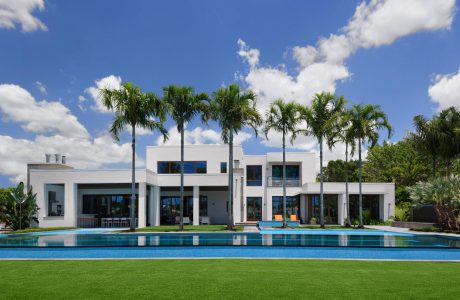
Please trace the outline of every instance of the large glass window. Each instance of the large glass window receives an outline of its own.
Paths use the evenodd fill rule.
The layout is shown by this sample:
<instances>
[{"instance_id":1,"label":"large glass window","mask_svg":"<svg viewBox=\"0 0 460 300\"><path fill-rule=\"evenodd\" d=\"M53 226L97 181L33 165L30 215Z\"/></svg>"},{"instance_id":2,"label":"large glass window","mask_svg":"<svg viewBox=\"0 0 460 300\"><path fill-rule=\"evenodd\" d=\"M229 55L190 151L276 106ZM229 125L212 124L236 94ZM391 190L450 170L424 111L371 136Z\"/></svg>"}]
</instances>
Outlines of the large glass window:
<instances>
[{"instance_id":1,"label":"large glass window","mask_svg":"<svg viewBox=\"0 0 460 300\"><path fill-rule=\"evenodd\" d=\"M332 224L338 224L338 195L324 195L324 213L325 223ZM310 197L311 201L311 206L309 207L310 215L310 220L313 216L319 223L320 221L320 195L312 195L308 197Z\"/></svg>"},{"instance_id":2,"label":"large glass window","mask_svg":"<svg viewBox=\"0 0 460 300\"><path fill-rule=\"evenodd\" d=\"M247 184L247 186L262 186L262 166L260 165L248 165L247 168L246 172L247 180L246 178Z\"/></svg>"},{"instance_id":3,"label":"large glass window","mask_svg":"<svg viewBox=\"0 0 460 300\"><path fill-rule=\"evenodd\" d=\"M220 173L227 173L227 162L221 162L220 165Z\"/></svg>"},{"instance_id":4,"label":"large glass window","mask_svg":"<svg viewBox=\"0 0 460 300\"><path fill-rule=\"evenodd\" d=\"M262 197L247 197L247 220L250 221L257 221L262 219Z\"/></svg>"},{"instance_id":5,"label":"large glass window","mask_svg":"<svg viewBox=\"0 0 460 300\"><path fill-rule=\"evenodd\" d=\"M289 179L299 179L299 165L286 165L286 178ZM283 175L283 166L281 165L273 165L272 168L272 177L275 179L282 179Z\"/></svg>"},{"instance_id":6,"label":"large glass window","mask_svg":"<svg viewBox=\"0 0 460 300\"><path fill-rule=\"evenodd\" d=\"M363 220L366 225L372 220L379 220L380 218L379 199L379 195L363 195ZM349 196L350 202L350 218L355 219L359 218L359 195L354 194Z\"/></svg>"},{"instance_id":7,"label":"large glass window","mask_svg":"<svg viewBox=\"0 0 460 300\"><path fill-rule=\"evenodd\" d=\"M160 220L161 224L175 224L176 217L180 216L180 196L162 196L160 204ZM193 220L193 196L184 196L184 217L189 217L192 222ZM207 196L200 196L199 211L199 216L208 216L208 200Z\"/></svg>"},{"instance_id":8,"label":"large glass window","mask_svg":"<svg viewBox=\"0 0 460 300\"><path fill-rule=\"evenodd\" d=\"M207 161L184 161L184 174L195 174L197 173L202 174L207 173ZM157 170L158 174L180 174L180 162L174 161L159 161L157 166Z\"/></svg>"},{"instance_id":9,"label":"large glass window","mask_svg":"<svg viewBox=\"0 0 460 300\"><path fill-rule=\"evenodd\" d=\"M299 219L300 217L300 197L298 196L286 196L286 213L288 218L292 215L296 215ZM272 215L283 215L283 196L273 196L272 199Z\"/></svg>"},{"instance_id":10,"label":"large glass window","mask_svg":"<svg viewBox=\"0 0 460 300\"><path fill-rule=\"evenodd\" d=\"M64 216L65 201L64 184L46 184L45 187L47 191L47 215L50 216Z\"/></svg>"},{"instance_id":11,"label":"large glass window","mask_svg":"<svg viewBox=\"0 0 460 300\"><path fill-rule=\"evenodd\" d=\"M130 217L129 211L130 199L131 195L125 195L83 195L82 214L89 214L94 215L98 217ZM136 217L137 215L137 196L136 194L135 208L134 208Z\"/></svg>"}]
</instances>

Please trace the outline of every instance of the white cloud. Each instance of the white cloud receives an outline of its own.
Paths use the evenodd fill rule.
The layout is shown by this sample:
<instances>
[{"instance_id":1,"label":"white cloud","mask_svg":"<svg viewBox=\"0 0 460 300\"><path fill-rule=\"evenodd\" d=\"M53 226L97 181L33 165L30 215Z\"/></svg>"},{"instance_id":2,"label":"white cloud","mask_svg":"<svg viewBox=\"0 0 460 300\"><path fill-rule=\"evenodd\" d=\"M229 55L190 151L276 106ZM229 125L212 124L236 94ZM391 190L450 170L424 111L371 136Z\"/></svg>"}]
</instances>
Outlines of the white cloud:
<instances>
[{"instance_id":1,"label":"white cloud","mask_svg":"<svg viewBox=\"0 0 460 300\"><path fill-rule=\"evenodd\" d=\"M37 18L32 15L32 12L36 10L43 11L45 8L45 0L0 0L0 28L12 29L16 28L16 24L20 24L22 32L30 32L34 31L39 30L47 31L47 26L41 21Z\"/></svg>"},{"instance_id":2,"label":"white cloud","mask_svg":"<svg viewBox=\"0 0 460 300\"><path fill-rule=\"evenodd\" d=\"M438 110L442 110L451 106L455 106L460 107L460 67L457 73L443 75L439 74L435 76L433 84L429 86L428 93L432 100L433 101L438 104Z\"/></svg>"},{"instance_id":3,"label":"white cloud","mask_svg":"<svg viewBox=\"0 0 460 300\"><path fill-rule=\"evenodd\" d=\"M11 84L0 84L0 112L3 112L5 121L9 121L21 123L24 130L36 133L54 133L61 134L65 136L73 137L88 138L89 135L86 129L71 112L68 108L58 102L50 102L43 100L38 102L28 91L17 85Z\"/></svg>"},{"instance_id":4,"label":"white cloud","mask_svg":"<svg viewBox=\"0 0 460 300\"><path fill-rule=\"evenodd\" d=\"M189 145L214 144L223 144L220 132L212 129L204 129L201 127L197 127L191 130L185 130L184 135L185 144ZM169 139L163 143L163 140L162 136L159 136L156 141L156 145L180 145L181 139L180 133L178 131L176 126L171 126L168 131L169 135ZM234 144L236 145L241 144L250 139L253 136L250 134L242 131L234 137Z\"/></svg>"},{"instance_id":5,"label":"white cloud","mask_svg":"<svg viewBox=\"0 0 460 300\"><path fill-rule=\"evenodd\" d=\"M79 95L78 98L78 106L81 111L86 111L86 109L85 105L86 99L83 95Z\"/></svg>"},{"instance_id":6,"label":"white cloud","mask_svg":"<svg viewBox=\"0 0 460 300\"><path fill-rule=\"evenodd\" d=\"M340 30L341 34L332 34L327 38L320 38L316 45L298 46L293 48L293 57L299 65L298 74L290 75L286 70L276 67L259 67L260 51L249 47L242 39L238 40L239 49L238 53L243 60L249 64L250 70L246 75L240 76L250 89L258 94L258 108L264 113L272 99L280 97L287 101L295 101L305 105L309 104L314 93L323 91L335 92L337 82L345 80L352 75L344 62L359 48L376 47L391 44L397 39L410 34L422 31L431 31L450 28L455 12L455 0L440 1L436 0L373 0L367 3L363 2L358 5L354 15L345 27Z\"/></svg>"},{"instance_id":7,"label":"white cloud","mask_svg":"<svg viewBox=\"0 0 460 300\"><path fill-rule=\"evenodd\" d=\"M110 75L100 79L95 80L95 86L89 87L84 90L85 94L86 93L93 99L94 103L91 107L93 110L104 113L108 113L110 112L104 105L100 96L100 89L106 88L109 89L120 89L122 81L121 76Z\"/></svg>"},{"instance_id":8,"label":"white cloud","mask_svg":"<svg viewBox=\"0 0 460 300\"><path fill-rule=\"evenodd\" d=\"M315 46L310 45L293 47L292 56L299 65L298 72L290 75L283 67L260 67L260 51L249 47L242 39L238 40L239 49L238 54L250 67L247 74L238 73L237 79L245 82L249 89L253 90L258 96L257 105L260 112L264 114L270 103L277 98L281 98L287 101L295 101L303 105L309 105L314 94L323 91L335 93L337 82L347 80L351 75L345 61L360 48L368 48L391 44L397 39L420 31L432 31L450 28L455 12L455 0L440 1L436 0L372 0L368 2L363 2L357 6L355 13L346 26L341 29L338 34L332 34L326 38L320 38ZM299 137L293 146L288 145L289 148L300 149L306 151L318 151L316 142L313 138ZM268 141L261 142L268 147L281 147L281 134L270 133ZM343 152L337 145L332 152L325 150L325 157L341 157ZM440 83L453 79L451 77L438 77Z\"/></svg>"},{"instance_id":9,"label":"white cloud","mask_svg":"<svg viewBox=\"0 0 460 300\"><path fill-rule=\"evenodd\" d=\"M47 95L47 92L46 85L39 81L36 81L35 83L37 88L42 94Z\"/></svg>"},{"instance_id":10,"label":"white cloud","mask_svg":"<svg viewBox=\"0 0 460 300\"><path fill-rule=\"evenodd\" d=\"M96 137L91 137L86 129L70 111L67 107L58 102L49 102L45 100L38 102L31 96L29 92L17 85L4 84L0 86L0 110L3 114L3 120L21 123L22 128L27 131L37 133L33 139L20 139L5 135L0 135L0 174L9 176L12 182L24 180L26 172L26 164L30 162L42 162L46 153L67 155L69 164L77 168L98 168L102 166L118 164L128 164L131 159L131 143L118 144L114 142L110 135L106 132ZM146 162L141 158L137 158L137 166L141 166Z\"/></svg>"},{"instance_id":11,"label":"white cloud","mask_svg":"<svg viewBox=\"0 0 460 300\"><path fill-rule=\"evenodd\" d=\"M136 127L136 136L152 135L154 133L149 129L148 129L140 127ZM126 128L126 133L127 131L130 135L132 131L132 128L129 124Z\"/></svg>"}]
</instances>

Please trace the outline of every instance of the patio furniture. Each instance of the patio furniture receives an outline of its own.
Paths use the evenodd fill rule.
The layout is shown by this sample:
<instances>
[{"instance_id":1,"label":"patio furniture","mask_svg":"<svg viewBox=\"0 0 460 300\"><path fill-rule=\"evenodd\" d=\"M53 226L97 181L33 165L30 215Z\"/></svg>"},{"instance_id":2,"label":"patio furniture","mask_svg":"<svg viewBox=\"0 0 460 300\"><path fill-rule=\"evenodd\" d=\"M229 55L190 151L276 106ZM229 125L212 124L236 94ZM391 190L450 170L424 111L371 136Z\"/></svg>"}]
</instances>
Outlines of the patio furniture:
<instances>
[{"instance_id":1,"label":"patio furniture","mask_svg":"<svg viewBox=\"0 0 460 300\"><path fill-rule=\"evenodd\" d=\"M297 215L291 215L290 217L290 221L298 221Z\"/></svg>"},{"instance_id":2,"label":"patio furniture","mask_svg":"<svg viewBox=\"0 0 460 300\"><path fill-rule=\"evenodd\" d=\"M120 221L120 226L124 228L127 227L129 227L129 219L127 218L121 218Z\"/></svg>"},{"instance_id":3,"label":"patio furniture","mask_svg":"<svg viewBox=\"0 0 460 300\"><path fill-rule=\"evenodd\" d=\"M283 216L278 214L279 215L274 215L275 219L275 221L283 221Z\"/></svg>"},{"instance_id":4,"label":"patio furniture","mask_svg":"<svg viewBox=\"0 0 460 300\"><path fill-rule=\"evenodd\" d=\"M189 217L183 217L183 224L185 225L189 225L191 224L190 219ZM179 224L180 222L180 217L175 217L175 224Z\"/></svg>"},{"instance_id":5,"label":"patio furniture","mask_svg":"<svg viewBox=\"0 0 460 300\"><path fill-rule=\"evenodd\" d=\"M112 221L112 226L115 227L120 227L120 218L113 218Z\"/></svg>"},{"instance_id":6,"label":"patio furniture","mask_svg":"<svg viewBox=\"0 0 460 300\"><path fill-rule=\"evenodd\" d=\"M101 218L101 227L107 227L108 222L107 224L107 218Z\"/></svg>"},{"instance_id":7,"label":"patio furniture","mask_svg":"<svg viewBox=\"0 0 460 300\"><path fill-rule=\"evenodd\" d=\"M204 217L200 217L200 224L205 224L210 225L210 218L206 216L202 216Z\"/></svg>"}]
</instances>

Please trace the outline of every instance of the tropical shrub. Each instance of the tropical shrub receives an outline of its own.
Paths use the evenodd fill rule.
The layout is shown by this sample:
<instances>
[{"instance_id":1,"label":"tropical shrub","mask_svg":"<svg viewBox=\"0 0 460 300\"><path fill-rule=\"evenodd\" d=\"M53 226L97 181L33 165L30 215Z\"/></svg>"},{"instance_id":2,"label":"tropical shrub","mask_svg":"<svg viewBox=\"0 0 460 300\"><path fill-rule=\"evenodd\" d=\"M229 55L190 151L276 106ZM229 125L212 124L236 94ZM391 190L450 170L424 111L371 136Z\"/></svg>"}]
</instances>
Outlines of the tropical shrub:
<instances>
[{"instance_id":1,"label":"tropical shrub","mask_svg":"<svg viewBox=\"0 0 460 300\"><path fill-rule=\"evenodd\" d=\"M427 182L420 182L408 189L414 204L419 205L425 205L429 204L433 205L435 211L437 216L439 225L442 229L455 230L460 230L460 176L451 176L449 177L442 177L433 179Z\"/></svg>"},{"instance_id":2,"label":"tropical shrub","mask_svg":"<svg viewBox=\"0 0 460 300\"><path fill-rule=\"evenodd\" d=\"M15 188L10 190L7 197L2 197L0 205L0 221L6 224L6 227L16 230L29 227L31 219L38 223L37 214L39 209L36 203L36 194L33 193L31 187L26 193L22 182Z\"/></svg>"},{"instance_id":3,"label":"tropical shrub","mask_svg":"<svg viewBox=\"0 0 460 300\"><path fill-rule=\"evenodd\" d=\"M310 220L310 224L313 224L311 225L316 224L317 224L317 219L314 217L313 216Z\"/></svg>"},{"instance_id":4,"label":"tropical shrub","mask_svg":"<svg viewBox=\"0 0 460 300\"><path fill-rule=\"evenodd\" d=\"M410 212L410 203L404 202L403 202L395 206L395 213L394 217L396 221L407 221L409 220Z\"/></svg>"}]
</instances>

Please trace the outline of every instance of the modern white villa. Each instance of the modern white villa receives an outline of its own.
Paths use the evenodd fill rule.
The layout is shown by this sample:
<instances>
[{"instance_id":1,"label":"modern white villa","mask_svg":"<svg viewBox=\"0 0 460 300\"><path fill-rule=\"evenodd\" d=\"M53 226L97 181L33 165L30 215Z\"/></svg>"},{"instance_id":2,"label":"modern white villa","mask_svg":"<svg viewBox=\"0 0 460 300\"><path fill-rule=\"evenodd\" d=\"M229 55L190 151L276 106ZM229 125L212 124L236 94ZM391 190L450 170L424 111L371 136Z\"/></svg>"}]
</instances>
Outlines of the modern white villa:
<instances>
[{"instance_id":1,"label":"modern white villa","mask_svg":"<svg viewBox=\"0 0 460 300\"><path fill-rule=\"evenodd\" d=\"M28 164L28 181L37 195L39 209L39 225L43 227L62 226L95 227L129 227L129 199L131 191L131 169L113 170L103 169L97 170L75 169L68 165L57 154L52 163L48 157L46 163ZM228 159L228 145L187 145L185 149L185 185L184 216L189 218L192 224L197 225L204 221L211 224L227 224ZM234 146L234 187L233 210L235 224L263 220L272 220L276 214L282 214L282 152L270 152L264 155L245 155L241 146ZM146 169L136 169L136 215L138 227L174 224L179 214L180 161L180 146L157 146L147 147L146 160ZM312 218L319 219L319 199L320 185L316 180L316 158L314 153L298 152L287 152L286 156L287 166L287 216L295 215L303 223L310 223ZM394 213L395 197L394 183L363 183L363 208L368 210L371 219L387 220ZM343 224L346 217L345 183L336 183L324 182L325 204L324 216L326 224ZM351 219L358 217L358 183L349 183Z\"/></svg>"}]
</instances>

